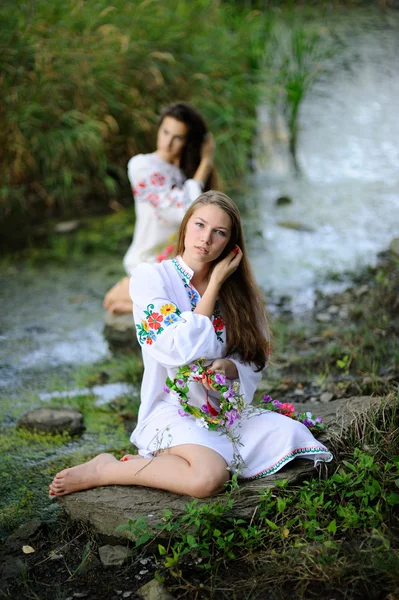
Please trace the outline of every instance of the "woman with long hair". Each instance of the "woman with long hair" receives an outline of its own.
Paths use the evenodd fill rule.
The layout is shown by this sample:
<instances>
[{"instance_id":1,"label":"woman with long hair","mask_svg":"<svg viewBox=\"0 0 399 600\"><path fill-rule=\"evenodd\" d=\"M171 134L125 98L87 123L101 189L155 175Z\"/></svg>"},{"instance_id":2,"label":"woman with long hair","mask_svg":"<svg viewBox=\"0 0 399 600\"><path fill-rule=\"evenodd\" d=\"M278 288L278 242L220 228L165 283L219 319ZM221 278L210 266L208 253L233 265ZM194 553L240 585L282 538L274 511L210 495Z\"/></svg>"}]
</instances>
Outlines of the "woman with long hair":
<instances>
[{"instance_id":1,"label":"woman with long hair","mask_svg":"<svg viewBox=\"0 0 399 600\"><path fill-rule=\"evenodd\" d=\"M273 411L251 406L256 388L268 359L270 335L264 303L249 264L238 209L229 197L219 192L209 191L200 196L189 208L180 226L176 257L157 264L142 264L134 270L131 280L131 292L138 339L142 347L144 367L138 423L130 439L138 448L139 455L125 455L119 461L110 454L101 454L90 461L57 474L50 486L50 495L58 496L93 487L115 484L148 486L202 498L220 493L234 471L243 479L254 479L271 475L297 456L318 462L331 461L332 455L301 422ZM175 390L185 389L188 399L185 406L209 411L216 417L222 410L222 398L209 377L217 374L230 384L225 398L239 388L244 407L238 418L236 413L230 431L210 429L204 419L198 419L194 413L183 410L179 395L164 382L177 381ZM188 383L176 378L182 367L189 364L192 371L199 360L208 362L206 372Z\"/></svg>"},{"instance_id":2,"label":"woman with long hair","mask_svg":"<svg viewBox=\"0 0 399 600\"><path fill-rule=\"evenodd\" d=\"M139 154L130 159L128 166L128 175L135 201L136 223L132 242L124 257L123 264L128 275L109 290L104 299L104 307L112 314L132 313L132 304L129 292L129 277L135 267L142 262L153 262L165 248L172 249L170 238L176 233L186 210L191 203L203 191L218 187L217 174L214 165L215 143L202 115L191 105L183 102L176 102L163 109L159 118L156 151L149 154Z\"/></svg>"}]
</instances>

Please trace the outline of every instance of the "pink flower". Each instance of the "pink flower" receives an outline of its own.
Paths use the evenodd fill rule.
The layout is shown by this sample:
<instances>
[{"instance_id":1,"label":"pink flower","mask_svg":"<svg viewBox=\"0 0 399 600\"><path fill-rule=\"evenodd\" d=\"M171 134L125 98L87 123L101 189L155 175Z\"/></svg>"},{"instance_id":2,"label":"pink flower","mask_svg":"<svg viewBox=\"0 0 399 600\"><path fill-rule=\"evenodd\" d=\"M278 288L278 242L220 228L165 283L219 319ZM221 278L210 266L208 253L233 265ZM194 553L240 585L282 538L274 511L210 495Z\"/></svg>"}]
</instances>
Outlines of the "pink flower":
<instances>
[{"instance_id":1,"label":"pink flower","mask_svg":"<svg viewBox=\"0 0 399 600\"><path fill-rule=\"evenodd\" d=\"M281 405L279 408L280 411L285 415L291 418L295 411L295 406L289 403L281 403Z\"/></svg>"},{"instance_id":2,"label":"pink flower","mask_svg":"<svg viewBox=\"0 0 399 600\"><path fill-rule=\"evenodd\" d=\"M152 185L162 186L165 182L165 176L161 174L157 173L154 173L151 178L151 181Z\"/></svg>"}]
</instances>

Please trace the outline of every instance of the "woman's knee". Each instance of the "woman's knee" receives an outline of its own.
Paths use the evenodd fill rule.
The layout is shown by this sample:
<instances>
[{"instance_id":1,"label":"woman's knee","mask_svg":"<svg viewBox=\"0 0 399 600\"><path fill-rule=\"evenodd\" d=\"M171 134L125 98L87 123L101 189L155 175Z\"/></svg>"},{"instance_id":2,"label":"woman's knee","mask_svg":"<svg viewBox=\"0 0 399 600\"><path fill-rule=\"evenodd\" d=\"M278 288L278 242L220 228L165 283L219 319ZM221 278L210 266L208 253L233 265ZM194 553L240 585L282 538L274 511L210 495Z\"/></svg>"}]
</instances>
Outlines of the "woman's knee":
<instances>
[{"instance_id":1,"label":"woman's knee","mask_svg":"<svg viewBox=\"0 0 399 600\"><path fill-rule=\"evenodd\" d=\"M190 495L197 498L206 498L211 497L223 491L225 485L229 480L230 475L227 467L223 468L219 467L220 468L209 469L207 468L198 470L193 472L192 479L190 485Z\"/></svg>"}]
</instances>

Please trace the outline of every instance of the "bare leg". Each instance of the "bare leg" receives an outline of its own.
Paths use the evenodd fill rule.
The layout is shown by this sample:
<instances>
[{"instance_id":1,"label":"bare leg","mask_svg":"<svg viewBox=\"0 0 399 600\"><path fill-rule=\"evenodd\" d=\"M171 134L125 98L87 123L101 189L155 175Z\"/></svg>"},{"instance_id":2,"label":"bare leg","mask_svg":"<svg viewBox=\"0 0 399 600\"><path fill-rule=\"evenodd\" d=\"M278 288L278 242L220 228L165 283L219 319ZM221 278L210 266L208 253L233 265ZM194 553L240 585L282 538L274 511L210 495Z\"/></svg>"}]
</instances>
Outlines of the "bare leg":
<instances>
[{"instance_id":1,"label":"bare leg","mask_svg":"<svg viewBox=\"0 0 399 600\"><path fill-rule=\"evenodd\" d=\"M110 289L105 296L103 304L105 309L112 313L117 314L132 313L132 302L130 296L129 289L130 277L125 277Z\"/></svg>"},{"instance_id":2,"label":"bare leg","mask_svg":"<svg viewBox=\"0 0 399 600\"><path fill-rule=\"evenodd\" d=\"M201 498L212 496L223 490L223 486L229 478L226 461L215 451L199 445L189 444L168 449L156 457L148 459L119 461L110 454L100 454L89 462L64 470L57 474L49 487L51 495L61 496L78 491L106 485L138 485L163 489L179 494L186 494Z\"/></svg>"}]
</instances>

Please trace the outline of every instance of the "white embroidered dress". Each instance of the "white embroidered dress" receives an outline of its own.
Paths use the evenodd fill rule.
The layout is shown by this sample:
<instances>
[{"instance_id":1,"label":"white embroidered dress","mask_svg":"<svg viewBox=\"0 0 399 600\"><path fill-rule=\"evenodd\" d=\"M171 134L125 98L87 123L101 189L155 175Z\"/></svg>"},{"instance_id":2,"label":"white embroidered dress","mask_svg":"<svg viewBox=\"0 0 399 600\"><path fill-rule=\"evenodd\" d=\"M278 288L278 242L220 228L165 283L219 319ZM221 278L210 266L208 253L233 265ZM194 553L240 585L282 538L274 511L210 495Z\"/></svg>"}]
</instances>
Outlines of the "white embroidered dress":
<instances>
[{"instance_id":1,"label":"white embroidered dress","mask_svg":"<svg viewBox=\"0 0 399 600\"><path fill-rule=\"evenodd\" d=\"M143 262L154 262L158 253L171 243L170 239L177 231L186 211L191 204L202 192L202 186L199 181L186 178L182 170L162 159L154 152L150 154L139 154L130 159L128 163L128 174L135 200L136 223L132 242L124 257L123 263L127 273L131 274L133 269Z\"/></svg>"},{"instance_id":2,"label":"white embroidered dress","mask_svg":"<svg viewBox=\"0 0 399 600\"><path fill-rule=\"evenodd\" d=\"M133 310L138 339L142 349L144 367L138 423L130 438L137 447L141 456L150 457L165 448L185 444L199 444L213 449L223 456L230 469L234 472L236 450L226 434L199 427L200 421L192 416L179 416L180 405L176 395L165 390L166 377L174 378L179 367L203 357L211 361L226 355L226 332L221 315L215 314L212 319L193 312L200 297L196 289L191 285L192 271L180 257L157 264L140 264L132 274L130 291L133 302ZM275 412L250 407L261 373L255 372L253 365L244 364L236 356L229 358L236 364L239 376L240 392L248 404L241 419L235 422L232 428L240 441L239 451L244 467L238 474L242 478L253 479L273 474L295 457L308 458L315 462L332 460L332 456L325 446L316 440L306 426L299 422ZM200 383L192 382L189 388L189 402L199 407L206 403L206 390ZM218 395L211 391L209 399L214 408L218 408Z\"/></svg>"}]
</instances>

